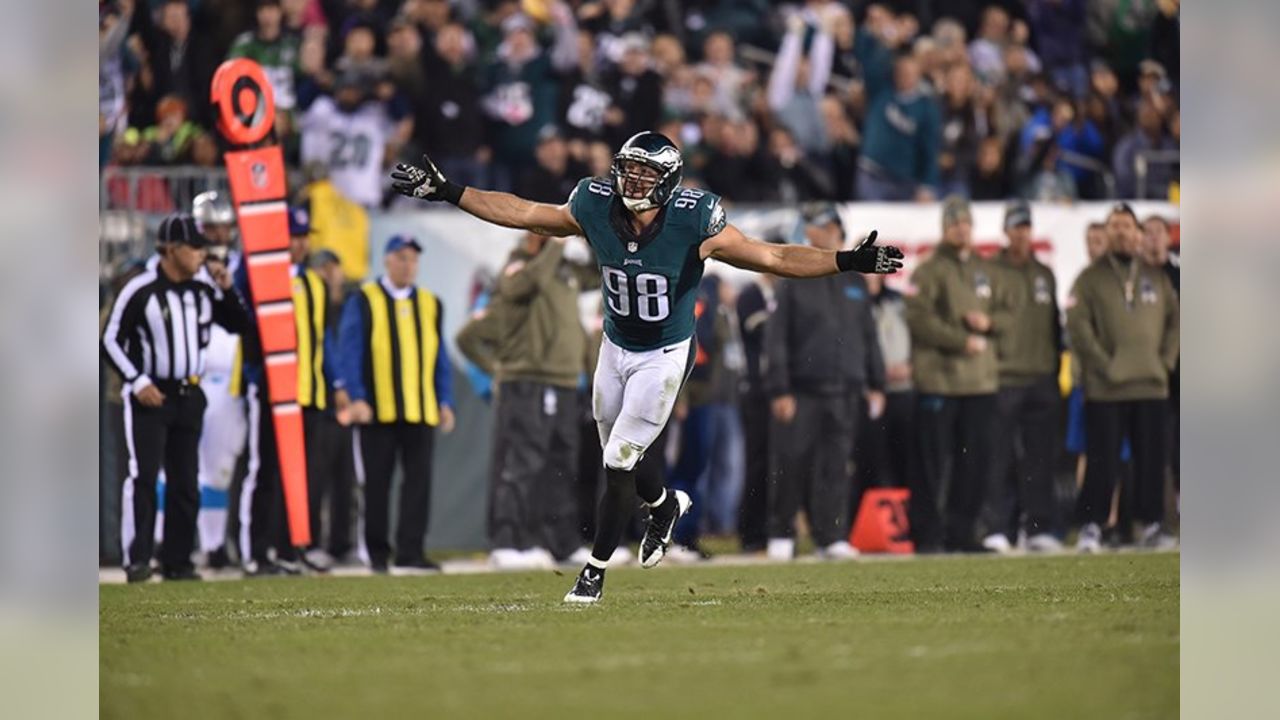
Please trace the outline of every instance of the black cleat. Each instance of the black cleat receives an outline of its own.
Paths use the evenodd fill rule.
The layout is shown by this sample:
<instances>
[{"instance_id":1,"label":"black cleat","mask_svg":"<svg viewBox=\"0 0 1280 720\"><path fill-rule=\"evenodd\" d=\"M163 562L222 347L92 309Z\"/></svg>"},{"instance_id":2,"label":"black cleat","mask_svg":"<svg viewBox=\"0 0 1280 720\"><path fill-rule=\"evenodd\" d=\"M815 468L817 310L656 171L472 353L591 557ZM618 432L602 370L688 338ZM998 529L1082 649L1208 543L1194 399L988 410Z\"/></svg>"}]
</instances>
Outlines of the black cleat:
<instances>
[{"instance_id":1,"label":"black cleat","mask_svg":"<svg viewBox=\"0 0 1280 720\"><path fill-rule=\"evenodd\" d=\"M201 575L191 566L176 568L167 568L163 569L162 574L163 579L167 581L197 581L202 580Z\"/></svg>"},{"instance_id":2,"label":"black cleat","mask_svg":"<svg viewBox=\"0 0 1280 720\"><path fill-rule=\"evenodd\" d=\"M268 577L281 576L287 574L284 568L269 560L252 560L244 566L244 575L247 577Z\"/></svg>"},{"instance_id":3,"label":"black cleat","mask_svg":"<svg viewBox=\"0 0 1280 720\"><path fill-rule=\"evenodd\" d=\"M149 564L134 564L125 568L127 582L131 584L146 582L152 577L153 572Z\"/></svg>"},{"instance_id":4,"label":"black cleat","mask_svg":"<svg viewBox=\"0 0 1280 720\"><path fill-rule=\"evenodd\" d=\"M640 548L640 561L643 568L652 568L659 564L665 556L670 545L675 526L679 519L688 512L692 505L692 500L685 491L675 490L670 492L674 498L674 508L672 503L663 503L670 508L664 512L662 508L652 508L650 514Z\"/></svg>"},{"instance_id":5,"label":"black cleat","mask_svg":"<svg viewBox=\"0 0 1280 720\"><path fill-rule=\"evenodd\" d=\"M213 570L220 570L231 566L231 560L225 544L211 551L207 554L206 563L209 568Z\"/></svg>"},{"instance_id":6,"label":"black cleat","mask_svg":"<svg viewBox=\"0 0 1280 720\"><path fill-rule=\"evenodd\" d=\"M599 602L602 597L604 578L604 570L588 565L579 574L573 588L564 598L564 602L569 603L592 604Z\"/></svg>"}]
</instances>

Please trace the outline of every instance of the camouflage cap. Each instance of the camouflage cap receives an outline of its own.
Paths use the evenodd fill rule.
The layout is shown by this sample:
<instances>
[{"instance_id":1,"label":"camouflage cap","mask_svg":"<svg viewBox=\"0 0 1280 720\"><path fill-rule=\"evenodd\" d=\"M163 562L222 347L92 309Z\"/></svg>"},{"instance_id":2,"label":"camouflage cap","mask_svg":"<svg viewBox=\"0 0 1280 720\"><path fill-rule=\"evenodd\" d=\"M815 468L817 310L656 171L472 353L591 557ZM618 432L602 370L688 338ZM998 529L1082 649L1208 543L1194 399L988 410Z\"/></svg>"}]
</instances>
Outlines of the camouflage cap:
<instances>
[{"instance_id":1,"label":"camouflage cap","mask_svg":"<svg viewBox=\"0 0 1280 720\"><path fill-rule=\"evenodd\" d=\"M962 219L966 219L972 222L972 215L969 201L957 195L950 195L944 200L943 205L942 219L944 229L948 227Z\"/></svg>"}]
</instances>

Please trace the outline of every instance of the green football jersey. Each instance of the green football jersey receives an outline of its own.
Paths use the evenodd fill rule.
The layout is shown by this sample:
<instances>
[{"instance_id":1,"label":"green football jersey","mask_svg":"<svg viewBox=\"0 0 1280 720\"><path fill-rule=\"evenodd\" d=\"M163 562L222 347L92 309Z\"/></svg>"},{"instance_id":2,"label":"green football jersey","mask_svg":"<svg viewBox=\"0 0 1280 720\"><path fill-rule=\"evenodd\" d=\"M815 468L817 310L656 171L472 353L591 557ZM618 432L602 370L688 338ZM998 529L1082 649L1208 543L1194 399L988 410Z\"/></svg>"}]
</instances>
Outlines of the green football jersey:
<instances>
[{"instance_id":1,"label":"green football jersey","mask_svg":"<svg viewBox=\"0 0 1280 720\"><path fill-rule=\"evenodd\" d=\"M703 240L720 232L726 224L725 213L716 194L698 189L677 187L655 220L661 226L636 241L618 233L610 214L627 212L615 198L611 181L600 178L585 178L578 183L569 199L569 208L595 253L601 270L605 310L604 330L608 338L617 345L631 351L647 351L680 342L694 335L696 293L705 267L698 250Z\"/></svg>"}]
</instances>

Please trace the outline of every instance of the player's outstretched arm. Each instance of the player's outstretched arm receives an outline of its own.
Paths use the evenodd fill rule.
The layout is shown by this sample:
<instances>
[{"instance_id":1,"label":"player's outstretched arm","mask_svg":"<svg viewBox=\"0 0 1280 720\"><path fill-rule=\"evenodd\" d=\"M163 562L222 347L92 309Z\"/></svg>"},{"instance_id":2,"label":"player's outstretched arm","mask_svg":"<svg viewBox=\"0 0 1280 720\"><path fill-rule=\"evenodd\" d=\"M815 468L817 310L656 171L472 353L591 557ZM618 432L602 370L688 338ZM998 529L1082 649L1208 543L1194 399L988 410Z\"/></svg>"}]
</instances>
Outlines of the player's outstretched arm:
<instances>
[{"instance_id":1,"label":"player's outstretched arm","mask_svg":"<svg viewBox=\"0 0 1280 720\"><path fill-rule=\"evenodd\" d=\"M852 250L833 251L802 245L785 245L765 243L748 238L733 225L727 225L724 230L704 241L701 246L701 259L714 258L740 268L792 278L822 277L850 271L879 274L892 274L902 267L902 252L896 247L875 245L877 231L873 231Z\"/></svg>"},{"instance_id":2,"label":"player's outstretched arm","mask_svg":"<svg viewBox=\"0 0 1280 720\"><path fill-rule=\"evenodd\" d=\"M579 235L583 232L566 205L559 206L529 201L508 193L484 191L450 182L428 157L424 155L421 167L399 162L391 174L393 189L400 194L424 200L449 202L480 219L506 227L522 229L553 236Z\"/></svg>"}]
</instances>

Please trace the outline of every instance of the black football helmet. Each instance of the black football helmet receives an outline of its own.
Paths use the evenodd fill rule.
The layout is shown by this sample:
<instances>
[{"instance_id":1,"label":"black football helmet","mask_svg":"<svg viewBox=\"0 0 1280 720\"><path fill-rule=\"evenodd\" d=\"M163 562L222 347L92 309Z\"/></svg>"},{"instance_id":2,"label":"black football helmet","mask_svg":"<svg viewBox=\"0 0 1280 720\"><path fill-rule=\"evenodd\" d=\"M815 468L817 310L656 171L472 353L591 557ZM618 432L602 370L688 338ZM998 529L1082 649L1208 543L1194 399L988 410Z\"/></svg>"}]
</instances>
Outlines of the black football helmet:
<instances>
[{"instance_id":1,"label":"black football helmet","mask_svg":"<svg viewBox=\"0 0 1280 720\"><path fill-rule=\"evenodd\" d=\"M645 131L636 134L626 141L615 155L610 169L615 191L630 211L639 212L663 206L682 179L683 162L679 150L671 140L660 133ZM657 172L656 178L636 171L635 164L646 166Z\"/></svg>"}]
</instances>

